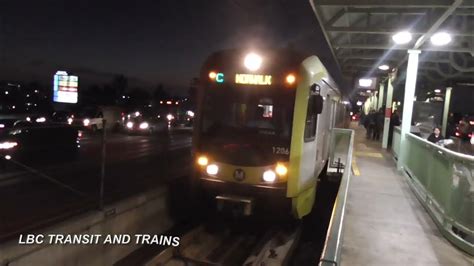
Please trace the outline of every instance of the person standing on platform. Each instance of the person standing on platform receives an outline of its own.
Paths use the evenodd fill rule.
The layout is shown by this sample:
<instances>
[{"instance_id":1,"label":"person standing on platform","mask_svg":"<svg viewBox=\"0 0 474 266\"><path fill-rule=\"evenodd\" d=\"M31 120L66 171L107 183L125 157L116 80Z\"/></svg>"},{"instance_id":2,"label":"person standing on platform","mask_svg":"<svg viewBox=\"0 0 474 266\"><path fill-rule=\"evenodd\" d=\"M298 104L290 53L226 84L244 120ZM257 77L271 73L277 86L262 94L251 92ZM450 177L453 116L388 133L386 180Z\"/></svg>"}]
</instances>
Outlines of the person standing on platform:
<instances>
[{"instance_id":1,"label":"person standing on platform","mask_svg":"<svg viewBox=\"0 0 474 266\"><path fill-rule=\"evenodd\" d=\"M435 127L432 134L429 136L427 140L433 143L437 143L439 141L444 139L442 135L441 136L441 131L439 127Z\"/></svg>"},{"instance_id":2,"label":"person standing on platform","mask_svg":"<svg viewBox=\"0 0 474 266\"><path fill-rule=\"evenodd\" d=\"M369 113L366 118L367 128L367 133L366 135L367 139L372 139L375 130L376 122L376 114L374 110L372 108L369 112Z\"/></svg>"},{"instance_id":3,"label":"person standing on platform","mask_svg":"<svg viewBox=\"0 0 474 266\"><path fill-rule=\"evenodd\" d=\"M393 131L395 126L399 126L401 125L400 116L398 110L396 110L392 113L389 126L388 144L388 145L386 146L391 147L392 140L393 136Z\"/></svg>"},{"instance_id":4,"label":"person standing on platform","mask_svg":"<svg viewBox=\"0 0 474 266\"><path fill-rule=\"evenodd\" d=\"M384 123L384 108L380 108L378 112L374 114L375 116L375 128L373 134L373 140L377 140L377 142L380 138L381 132L383 131Z\"/></svg>"}]
</instances>

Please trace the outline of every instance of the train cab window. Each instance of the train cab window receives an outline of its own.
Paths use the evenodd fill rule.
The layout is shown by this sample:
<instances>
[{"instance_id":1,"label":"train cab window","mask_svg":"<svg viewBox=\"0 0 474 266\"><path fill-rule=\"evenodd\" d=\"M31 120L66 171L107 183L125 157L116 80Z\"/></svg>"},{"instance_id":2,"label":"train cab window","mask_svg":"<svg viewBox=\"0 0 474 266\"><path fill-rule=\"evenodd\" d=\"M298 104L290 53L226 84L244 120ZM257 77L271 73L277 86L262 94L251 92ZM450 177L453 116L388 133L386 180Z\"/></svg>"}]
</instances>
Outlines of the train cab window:
<instances>
[{"instance_id":1,"label":"train cab window","mask_svg":"<svg viewBox=\"0 0 474 266\"><path fill-rule=\"evenodd\" d=\"M316 135L317 123L318 114L321 112L322 106L321 96L319 94L319 85L312 85L310 91L310 95L308 99L307 115L306 115L304 135L304 141L309 142L314 140Z\"/></svg>"},{"instance_id":2,"label":"train cab window","mask_svg":"<svg viewBox=\"0 0 474 266\"><path fill-rule=\"evenodd\" d=\"M235 94L231 95L222 93L215 93L207 95L203 112L203 119L202 130L205 135L210 134L214 136L234 135L243 136L273 136L279 138L289 138L291 129L291 107L285 103L284 98L267 95L241 95Z\"/></svg>"}]
</instances>

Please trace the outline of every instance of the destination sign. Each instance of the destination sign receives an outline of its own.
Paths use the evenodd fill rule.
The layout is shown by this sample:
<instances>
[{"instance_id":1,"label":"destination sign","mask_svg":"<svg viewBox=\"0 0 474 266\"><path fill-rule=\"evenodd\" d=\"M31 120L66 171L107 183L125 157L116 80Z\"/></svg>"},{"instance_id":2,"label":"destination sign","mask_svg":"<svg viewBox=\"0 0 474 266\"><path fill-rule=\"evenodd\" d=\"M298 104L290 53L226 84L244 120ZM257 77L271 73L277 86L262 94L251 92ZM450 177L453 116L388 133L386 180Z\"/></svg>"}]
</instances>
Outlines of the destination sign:
<instances>
[{"instance_id":1,"label":"destination sign","mask_svg":"<svg viewBox=\"0 0 474 266\"><path fill-rule=\"evenodd\" d=\"M235 77L235 83L240 84L259 85L271 85L272 83L272 76L270 75L250 74L236 74Z\"/></svg>"}]
</instances>

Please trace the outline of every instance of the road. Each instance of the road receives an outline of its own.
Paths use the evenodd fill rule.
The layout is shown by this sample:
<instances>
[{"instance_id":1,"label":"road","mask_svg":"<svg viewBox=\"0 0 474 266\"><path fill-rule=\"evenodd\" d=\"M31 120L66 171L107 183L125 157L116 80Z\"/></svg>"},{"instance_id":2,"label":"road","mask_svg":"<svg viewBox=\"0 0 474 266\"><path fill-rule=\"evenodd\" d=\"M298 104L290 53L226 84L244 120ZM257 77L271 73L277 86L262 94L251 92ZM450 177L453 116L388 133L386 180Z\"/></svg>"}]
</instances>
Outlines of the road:
<instances>
[{"instance_id":1,"label":"road","mask_svg":"<svg viewBox=\"0 0 474 266\"><path fill-rule=\"evenodd\" d=\"M66 159L61 157L39 156L23 161L16 161L14 157L9 161L4 161L5 167L0 173L0 231L0 241L6 240L22 232L26 232L93 208L97 208L100 183L102 136L98 134L84 133L81 142L81 148L76 159ZM163 134L140 136L141 135L108 134L106 140L106 157L104 187L105 201L110 202L164 184L171 179L187 174L190 163L191 131L184 129L170 131L169 135Z\"/></svg>"}]
</instances>

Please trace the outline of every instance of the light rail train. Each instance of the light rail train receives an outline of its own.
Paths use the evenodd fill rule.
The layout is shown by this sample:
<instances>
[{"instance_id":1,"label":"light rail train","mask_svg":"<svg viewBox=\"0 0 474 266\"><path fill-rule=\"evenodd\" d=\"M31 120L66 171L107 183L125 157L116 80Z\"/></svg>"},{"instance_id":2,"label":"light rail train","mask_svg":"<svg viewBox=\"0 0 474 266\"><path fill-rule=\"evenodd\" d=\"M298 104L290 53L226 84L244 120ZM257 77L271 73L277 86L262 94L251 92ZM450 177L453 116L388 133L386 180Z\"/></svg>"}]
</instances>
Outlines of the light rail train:
<instances>
[{"instance_id":1,"label":"light rail train","mask_svg":"<svg viewBox=\"0 0 474 266\"><path fill-rule=\"evenodd\" d=\"M255 51L237 50L218 51L208 57L201 71L201 82L197 98L197 110L194 123L193 150L195 169L192 179L194 183L201 191L215 199L219 207L230 205L234 207L240 206L243 213L250 214L255 208L265 209L274 207L283 213L288 212L300 219L311 211L314 203L318 176L326 169L329 155L330 132L332 128L343 124L346 114L340 91L323 64L317 56L305 56L294 51L285 49Z\"/></svg>"}]
</instances>

